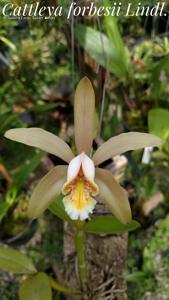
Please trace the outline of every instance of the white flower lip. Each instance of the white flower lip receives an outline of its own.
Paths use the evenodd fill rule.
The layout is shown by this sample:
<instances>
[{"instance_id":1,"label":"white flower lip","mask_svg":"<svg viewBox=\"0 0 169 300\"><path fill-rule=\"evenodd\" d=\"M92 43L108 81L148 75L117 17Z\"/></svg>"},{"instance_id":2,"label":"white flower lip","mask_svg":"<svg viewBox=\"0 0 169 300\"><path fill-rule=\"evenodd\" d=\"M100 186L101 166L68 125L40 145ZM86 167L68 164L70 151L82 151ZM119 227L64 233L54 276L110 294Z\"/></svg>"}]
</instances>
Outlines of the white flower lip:
<instances>
[{"instance_id":1,"label":"white flower lip","mask_svg":"<svg viewBox=\"0 0 169 300\"><path fill-rule=\"evenodd\" d=\"M79 220L84 220L88 218L90 213L92 213L96 203L96 200L91 197L91 195L94 196L98 194L98 186L94 183L95 173L95 167L93 161L83 152L71 160L68 167L67 178L67 182L63 185L62 192L65 196L63 199L64 206L66 211L70 217L74 220L81 219Z\"/></svg>"},{"instance_id":2,"label":"white flower lip","mask_svg":"<svg viewBox=\"0 0 169 300\"><path fill-rule=\"evenodd\" d=\"M87 204L83 209L79 209L74 205L73 205L67 196L63 198L63 202L65 207L65 209L67 213L71 218L73 220L78 220L76 219L84 220L88 218L90 213L92 213L96 204L96 200L92 198L90 198L90 202L89 200Z\"/></svg>"}]
</instances>

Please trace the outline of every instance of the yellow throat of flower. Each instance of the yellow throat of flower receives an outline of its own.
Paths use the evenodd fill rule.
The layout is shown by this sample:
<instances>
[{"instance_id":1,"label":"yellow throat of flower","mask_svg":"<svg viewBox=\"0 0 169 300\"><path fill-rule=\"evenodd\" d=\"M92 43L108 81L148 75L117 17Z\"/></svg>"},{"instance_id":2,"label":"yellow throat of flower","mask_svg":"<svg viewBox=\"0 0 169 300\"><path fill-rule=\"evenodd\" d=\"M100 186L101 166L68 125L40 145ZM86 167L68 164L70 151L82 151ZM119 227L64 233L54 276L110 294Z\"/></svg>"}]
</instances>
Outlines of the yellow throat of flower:
<instances>
[{"instance_id":1,"label":"yellow throat of flower","mask_svg":"<svg viewBox=\"0 0 169 300\"><path fill-rule=\"evenodd\" d=\"M96 200L91 197L91 195L94 196L98 194L98 189L97 185L93 182L88 180L83 174L81 170L80 170L78 175L74 180L66 182L63 187L62 191L64 195L66 195L63 200L64 205L66 211L71 218L75 220L79 219L83 220L88 218L89 214L92 213L96 203Z\"/></svg>"}]
</instances>

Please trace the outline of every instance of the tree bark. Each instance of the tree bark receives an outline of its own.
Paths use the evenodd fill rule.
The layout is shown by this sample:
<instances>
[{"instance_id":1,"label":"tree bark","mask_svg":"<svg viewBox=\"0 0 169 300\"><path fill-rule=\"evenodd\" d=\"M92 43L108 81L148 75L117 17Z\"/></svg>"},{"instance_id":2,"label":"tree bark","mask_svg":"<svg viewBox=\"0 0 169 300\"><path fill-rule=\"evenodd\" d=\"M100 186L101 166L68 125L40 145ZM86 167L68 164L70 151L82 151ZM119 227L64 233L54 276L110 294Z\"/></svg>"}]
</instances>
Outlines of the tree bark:
<instances>
[{"instance_id":1,"label":"tree bark","mask_svg":"<svg viewBox=\"0 0 169 300\"><path fill-rule=\"evenodd\" d=\"M112 299L121 300L127 300L126 289L125 273L126 269L127 247L127 234L113 235L98 235L86 234L86 254L88 274L88 289L84 297L72 295L67 299L78 300L114 300ZM75 288L80 288L80 283L78 275L78 268L77 263L76 250L74 245L74 241L75 233L70 225L66 224L65 227L64 243L65 255L65 279L68 285Z\"/></svg>"}]
</instances>

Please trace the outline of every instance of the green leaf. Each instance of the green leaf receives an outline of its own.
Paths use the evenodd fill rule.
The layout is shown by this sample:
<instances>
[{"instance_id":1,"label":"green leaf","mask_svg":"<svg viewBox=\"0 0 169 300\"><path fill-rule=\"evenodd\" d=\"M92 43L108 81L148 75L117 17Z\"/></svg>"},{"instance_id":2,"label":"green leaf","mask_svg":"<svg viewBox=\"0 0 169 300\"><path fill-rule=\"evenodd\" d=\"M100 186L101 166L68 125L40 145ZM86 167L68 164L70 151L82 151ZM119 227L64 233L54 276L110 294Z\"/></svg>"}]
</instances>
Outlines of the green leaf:
<instances>
[{"instance_id":1,"label":"green leaf","mask_svg":"<svg viewBox=\"0 0 169 300\"><path fill-rule=\"evenodd\" d=\"M163 85L163 81L161 80L159 80L159 76L162 70L165 70L166 74L169 75L169 54L167 54L167 55L161 58L157 63L153 64L152 69L152 75L151 82L152 84L151 93L155 98L158 101L162 93L164 88Z\"/></svg>"},{"instance_id":2,"label":"green leaf","mask_svg":"<svg viewBox=\"0 0 169 300\"><path fill-rule=\"evenodd\" d=\"M25 274L32 274L36 273L36 270L31 260L26 256L17 250L16 250L12 248L7 248L1 247L0 250L0 269L4 271L16 273Z\"/></svg>"},{"instance_id":3,"label":"green leaf","mask_svg":"<svg viewBox=\"0 0 169 300\"><path fill-rule=\"evenodd\" d=\"M168 74L169 66L169 54L167 54L167 55L161 58L159 62L158 62L153 66L152 73L152 79L155 80L159 79L159 74L161 70L165 70Z\"/></svg>"},{"instance_id":4,"label":"green leaf","mask_svg":"<svg viewBox=\"0 0 169 300\"><path fill-rule=\"evenodd\" d=\"M11 187L16 187L17 190L19 190L23 185L26 181L30 175L37 167L44 156L46 154L42 151L40 151L34 155L31 160L27 161L29 162L23 166L15 177L14 180L13 186Z\"/></svg>"},{"instance_id":5,"label":"green leaf","mask_svg":"<svg viewBox=\"0 0 169 300\"><path fill-rule=\"evenodd\" d=\"M163 139L166 139L169 135L169 110L161 108L157 108L149 111L148 118L148 124L149 132L158 136Z\"/></svg>"},{"instance_id":6,"label":"green leaf","mask_svg":"<svg viewBox=\"0 0 169 300\"><path fill-rule=\"evenodd\" d=\"M45 112L48 110L51 110L59 106L59 104L57 103L49 103L47 104L39 105L35 105L28 110L28 111L32 111L40 113Z\"/></svg>"},{"instance_id":7,"label":"green leaf","mask_svg":"<svg viewBox=\"0 0 169 300\"><path fill-rule=\"evenodd\" d=\"M135 282L133 283L137 282L141 282L139 281L141 280L145 277L145 273L141 271L137 271L135 272L134 272L130 274L128 274L126 278L128 282Z\"/></svg>"},{"instance_id":8,"label":"green leaf","mask_svg":"<svg viewBox=\"0 0 169 300\"><path fill-rule=\"evenodd\" d=\"M63 196L61 195L56 199L58 200L56 200L49 206L49 210L54 214L60 218L65 221L72 222L73 222L68 215L65 210L64 207L63 200L62 202Z\"/></svg>"},{"instance_id":9,"label":"green leaf","mask_svg":"<svg viewBox=\"0 0 169 300\"><path fill-rule=\"evenodd\" d=\"M16 49L15 43L14 45L9 39L8 39L3 36L0 36L0 40L10 48L11 48L11 50L15 51Z\"/></svg>"},{"instance_id":10,"label":"green leaf","mask_svg":"<svg viewBox=\"0 0 169 300\"><path fill-rule=\"evenodd\" d=\"M22 300L52 300L52 293L48 276L44 273L39 273L35 275L28 278L21 283L19 291L19 299Z\"/></svg>"},{"instance_id":11,"label":"green leaf","mask_svg":"<svg viewBox=\"0 0 169 300\"><path fill-rule=\"evenodd\" d=\"M7 211L9 206L8 203L4 202L0 202L0 222L6 213L6 211Z\"/></svg>"},{"instance_id":12,"label":"green leaf","mask_svg":"<svg viewBox=\"0 0 169 300\"><path fill-rule=\"evenodd\" d=\"M67 293L69 294L74 293L74 294L78 292L79 291L72 288L69 288L65 286L62 285L51 278L49 277L51 287L56 290L60 292Z\"/></svg>"},{"instance_id":13,"label":"green leaf","mask_svg":"<svg viewBox=\"0 0 169 300\"><path fill-rule=\"evenodd\" d=\"M18 120L18 115L17 113L9 112L3 115L3 120L1 117L0 129L0 133L2 133L3 135L4 131L5 131L10 127L13 122L17 122Z\"/></svg>"},{"instance_id":14,"label":"green leaf","mask_svg":"<svg viewBox=\"0 0 169 300\"><path fill-rule=\"evenodd\" d=\"M39 164L45 154L43 154L45 153L41 151L37 153L36 153L27 164L24 165L15 176L14 181L11 187L8 191L6 195L4 204L0 204L0 221L3 219L9 209L13 204L17 202L17 197L18 193L30 175L36 168Z\"/></svg>"},{"instance_id":15,"label":"green leaf","mask_svg":"<svg viewBox=\"0 0 169 300\"><path fill-rule=\"evenodd\" d=\"M100 216L92 219L85 225L84 229L86 232L98 234L101 233L105 233L109 234L116 233L121 233L130 231L134 230L140 226L140 225L137 221L133 220L132 220L130 224L123 224L118 221L115 217L111 216Z\"/></svg>"},{"instance_id":16,"label":"green leaf","mask_svg":"<svg viewBox=\"0 0 169 300\"><path fill-rule=\"evenodd\" d=\"M127 48L124 44L122 38L122 37L118 28L117 22L117 18L114 16L109 16L111 15L104 17L104 26L106 31L109 38L113 43L116 49L116 51L118 51L121 61L121 62L124 66L126 70L125 71L127 74L129 71L129 65L130 61L129 52ZM109 7L111 6L110 1L106 0L104 0L104 3L105 7Z\"/></svg>"},{"instance_id":17,"label":"green leaf","mask_svg":"<svg viewBox=\"0 0 169 300\"><path fill-rule=\"evenodd\" d=\"M120 54L114 43L104 34L90 27L79 24L78 24L75 29L75 35L80 45L81 46L90 54L93 59L102 66L109 69L110 71L119 77L126 77L128 76L127 72L126 67L123 62Z\"/></svg>"}]
</instances>

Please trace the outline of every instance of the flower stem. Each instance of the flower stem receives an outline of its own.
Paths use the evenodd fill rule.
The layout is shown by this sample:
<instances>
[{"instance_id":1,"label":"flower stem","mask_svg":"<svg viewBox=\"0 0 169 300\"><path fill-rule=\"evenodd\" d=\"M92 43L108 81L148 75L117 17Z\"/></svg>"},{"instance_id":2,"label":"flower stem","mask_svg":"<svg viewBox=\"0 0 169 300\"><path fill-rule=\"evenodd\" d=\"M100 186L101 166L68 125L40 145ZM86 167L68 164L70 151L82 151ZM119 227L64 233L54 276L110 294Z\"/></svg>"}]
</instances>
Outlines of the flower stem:
<instances>
[{"instance_id":1,"label":"flower stem","mask_svg":"<svg viewBox=\"0 0 169 300\"><path fill-rule=\"evenodd\" d=\"M77 253L78 263L79 275L82 287L82 289L84 292L87 288L87 271L86 266L85 253L84 236L84 232L81 228L80 230L77 226L77 228L75 240L76 247Z\"/></svg>"}]
</instances>

